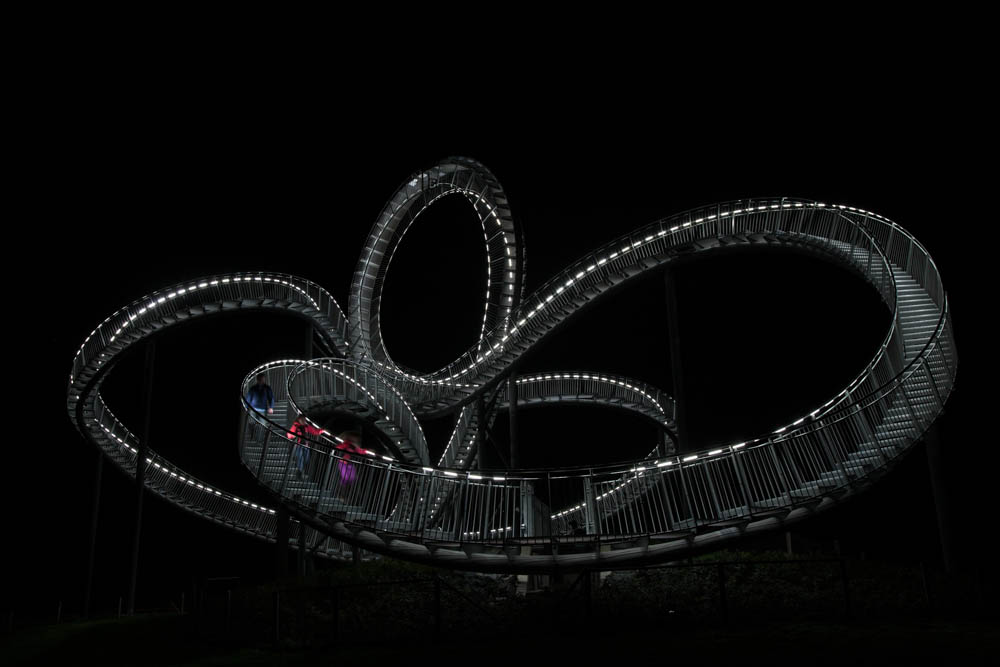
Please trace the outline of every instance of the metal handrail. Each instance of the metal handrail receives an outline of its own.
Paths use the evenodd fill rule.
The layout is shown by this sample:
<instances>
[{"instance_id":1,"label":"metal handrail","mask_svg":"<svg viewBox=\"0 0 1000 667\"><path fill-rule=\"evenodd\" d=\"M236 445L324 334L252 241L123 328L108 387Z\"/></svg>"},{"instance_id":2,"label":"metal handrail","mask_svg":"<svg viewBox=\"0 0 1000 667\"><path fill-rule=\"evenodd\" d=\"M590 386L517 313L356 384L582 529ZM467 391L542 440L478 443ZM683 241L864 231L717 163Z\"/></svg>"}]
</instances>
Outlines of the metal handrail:
<instances>
[{"instance_id":1,"label":"metal handrail","mask_svg":"<svg viewBox=\"0 0 1000 667\"><path fill-rule=\"evenodd\" d=\"M489 360L476 353L475 346L445 368L451 376L463 375L462 382L438 379L429 374L418 376L405 376L393 372L391 367L384 365L377 366L378 370L385 373L388 380L406 394L416 396L419 391L435 391L439 394L438 399L446 399L442 392L449 388L466 389L459 404L468 403L485 387L508 371L509 367L523 351L505 357L503 348ZM608 243L598 250L575 262L548 281L525 300L518 313L512 316L512 320L505 323L508 328L513 322L513 318L530 314L569 278L579 275L582 269L601 263L600 255L607 255L627 243L634 244L636 240L653 239L654 244L657 240L650 233L674 236L682 235L692 227L684 227L685 216L692 218L699 213L708 215L707 210L722 211L727 217L738 205L759 208L750 204L743 204L743 200L706 208L697 209L659 221ZM507 345L507 349L524 344L523 335L529 335L529 348L537 343L537 332L525 334L522 327ZM779 205L791 207L801 204L805 208L823 210L826 205L786 198L781 200ZM536 328L540 328L547 332L551 328L548 320L536 321ZM501 326L484 337L494 339L505 327ZM855 223L851 226L874 242L868 233ZM892 285L893 281L891 271L884 267L884 274ZM678 222L668 232L667 225ZM892 291L887 287L883 287L883 291ZM873 252L876 247L871 247L868 252ZM497 362L502 356L504 363ZM891 329L886 338L891 338ZM414 405L419 413L419 405ZM466 369L457 368L464 365ZM869 217L875 214L866 213ZM533 335L536 340L530 340Z\"/></svg>"},{"instance_id":2,"label":"metal handrail","mask_svg":"<svg viewBox=\"0 0 1000 667\"><path fill-rule=\"evenodd\" d=\"M553 401L563 405L570 404L603 405L636 413L654 422L675 441L675 407L673 399L662 390L632 378L591 371L537 372L520 376L516 380L519 406L548 405ZM474 418L471 406L465 406L460 413L448 442L436 466L450 468L456 462L460 464L466 463L477 431L469 426ZM501 383L494 407L485 417L491 425L498 412L509 408L508 388ZM648 457L655 455L656 446Z\"/></svg>"},{"instance_id":3,"label":"metal handrail","mask_svg":"<svg viewBox=\"0 0 1000 667\"><path fill-rule=\"evenodd\" d=\"M67 399L67 408L77 428L128 474L134 474L138 440L106 406L100 392L101 382L127 346L152 335L180 310L197 317L222 312L228 304L240 302L244 298L276 298L276 305L293 314L310 318L334 347L346 348L337 338L337 332L346 328L346 320L333 299L319 286L306 280L285 274L255 272L222 274L183 282L138 299L107 318L89 335L74 357ZM226 492L187 473L152 450L147 451L146 486L185 509L227 527L270 541L275 540L274 510ZM341 553L325 539L328 548L317 553L322 556L351 557Z\"/></svg>"},{"instance_id":4,"label":"metal handrail","mask_svg":"<svg viewBox=\"0 0 1000 667\"><path fill-rule=\"evenodd\" d=\"M855 412L859 410L860 401L869 400L868 406L873 404L897 388L916 371L919 366L938 344L946 323L948 314L948 304L946 300L934 333L924 345L919 353L895 376L888 381L878 386L868 394L860 397L854 397L854 402L850 405L843 405L822 414L824 418L837 419ZM797 434L808 432L817 428L816 421L812 424L805 424L787 433L785 437L793 437Z\"/></svg>"},{"instance_id":5,"label":"metal handrail","mask_svg":"<svg viewBox=\"0 0 1000 667\"><path fill-rule=\"evenodd\" d=\"M563 478L576 477L584 477L593 478L603 475L619 475L625 473L635 472L635 466L630 467L619 465L586 467L586 474L575 473L573 469L543 469L521 470L504 476L506 480L527 481L542 481L547 474L560 473ZM832 427L848 418L849 414L845 414L835 421L816 422L804 428L799 432L761 443L756 443L758 447L770 445L815 431L824 428ZM447 474L447 470L431 470L427 469L417 470L416 466L409 466L404 463L392 463L398 471L407 471L414 474L423 475ZM329 445L325 443L313 442L319 451L326 449L326 453L336 456L336 452L330 449ZM465 472L456 479L463 477L474 479L482 474L475 472ZM699 464L684 464L683 457L676 457L682 467L690 468ZM868 406L858 404L851 412L855 413L859 412Z\"/></svg>"}]
</instances>

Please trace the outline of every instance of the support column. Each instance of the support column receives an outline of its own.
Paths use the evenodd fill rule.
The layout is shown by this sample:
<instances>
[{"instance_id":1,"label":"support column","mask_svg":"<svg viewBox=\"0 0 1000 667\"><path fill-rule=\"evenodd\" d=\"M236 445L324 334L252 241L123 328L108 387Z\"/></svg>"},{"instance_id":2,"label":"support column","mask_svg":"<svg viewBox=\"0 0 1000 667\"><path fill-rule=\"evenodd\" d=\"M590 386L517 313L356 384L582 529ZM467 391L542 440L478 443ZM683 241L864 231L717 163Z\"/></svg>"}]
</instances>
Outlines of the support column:
<instances>
[{"instance_id":1,"label":"support column","mask_svg":"<svg viewBox=\"0 0 1000 667\"><path fill-rule=\"evenodd\" d=\"M306 552L307 536L308 534L307 527L304 522L300 521L299 524L297 539L298 543L297 562L297 574L300 580L305 578L307 553Z\"/></svg>"},{"instance_id":2,"label":"support column","mask_svg":"<svg viewBox=\"0 0 1000 667\"><path fill-rule=\"evenodd\" d=\"M516 378L516 366L507 380L507 389L509 404L510 444L510 468L515 471L519 466L519 453L517 411L518 413Z\"/></svg>"},{"instance_id":3,"label":"support column","mask_svg":"<svg viewBox=\"0 0 1000 667\"><path fill-rule=\"evenodd\" d=\"M679 453L689 451L690 442L688 436L685 395L684 391L677 302L676 285L674 269L668 266L664 273L665 292L672 375L672 393L675 403L676 423Z\"/></svg>"},{"instance_id":4,"label":"support column","mask_svg":"<svg viewBox=\"0 0 1000 667\"><path fill-rule=\"evenodd\" d=\"M311 360L313 357L313 337L314 331L312 321L306 324L305 334L304 357L305 360Z\"/></svg>"},{"instance_id":5,"label":"support column","mask_svg":"<svg viewBox=\"0 0 1000 667\"><path fill-rule=\"evenodd\" d=\"M475 435L474 452L467 453L467 459L476 458L481 462L485 450L487 417L484 397L481 393L476 401L476 419L477 429ZM466 469L473 469L472 465L473 461L467 460L465 465ZM483 467L480 462L479 468Z\"/></svg>"},{"instance_id":6,"label":"support column","mask_svg":"<svg viewBox=\"0 0 1000 667\"><path fill-rule=\"evenodd\" d=\"M947 489L944 478L941 444L936 423L931 425L924 435L924 441L926 450L929 473L934 499L944 567L946 574L950 575L954 573L956 564L954 542L951 526L949 501Z\"/></svg>"},{"instance_id":7,"label":"support column","mask_svg":"<svg viewBox=\"0 0 1000 667\"><path fill-rule=\"evenodd\" d=\"M598 533L599 521L598 519L594 493L590 478L585 477L582 479L584 494L584 530L587 535L593 535Z\"/></svg>"},{"instance_id":8,"label":"support column","mask_svg":"<svg viewBox=\"0 0 1000 667\"><path fill-rule=\"evenodd\" d=\"M89 618L91 607L96 539L100 506L100 498L104 457L103 450L97 449L97 463L95 473L94 490L90 536L89 540L88 559L83 612L85 618Z\"/></svg>"},{"instance_id":9,"label":"support column","mask_svg":"<svg viewBox=\"0 0 1000 667\"><path fill-rule=\"evenodd\" d=\"M282 503L277 503L276 522L276 577L283 578L287 576L288 572L288 557L290 526L290 518L288 510Z\"/></svg>"},{"instance_id":10,"label":"support column","mask_svg":"<svg viewBox=\"0 0 1000 667\"><path fill-rule=\"evenodd\" d=\"M307 572L311 572L314 568L314 557L313 552L306 549L305 545L308 541L309 531L305 524L300 522L299 537L300 545L298 561L298 572L300 577L304 577ZM308 322L305 327L304 354L304 360L311 360L314 355L314 327L312 322ZM322 498L322 491L325 487L326 481L324 476L320 476L320 498ZM333 461L328 459L328 464L332 465Z\"/></svg>"},{"instance_id":11,"label":"support column","mask_svg":"<svg viewBox=\"0 0 1000 667\"><path fill-rule=\"evenodd\" d=\"M155 341L150 340L145 346L145 354L141 403L143 407L144 418L136 460L135 478L136 482L136 518L133 539L130 580L127 609L127 615L133 615L135 610L135 598L143 509L146 460L151 432L151 414L153 379L153 375L155 356Z\"/></svg>"},{"instance_id":12,"label":"support column","mask_svg":"<svg viewBox=\"0 0 1000 667\"><path fill-rule=\"evenodd\" d=\"M534 515L535 498L534 495L535 489L531 480L522 480L520 484L521 489L520 500L520 520L517 527L520 529L520 523L524 523L523 536L530 537L535 536Z\"/></svg>"}]
</instances>

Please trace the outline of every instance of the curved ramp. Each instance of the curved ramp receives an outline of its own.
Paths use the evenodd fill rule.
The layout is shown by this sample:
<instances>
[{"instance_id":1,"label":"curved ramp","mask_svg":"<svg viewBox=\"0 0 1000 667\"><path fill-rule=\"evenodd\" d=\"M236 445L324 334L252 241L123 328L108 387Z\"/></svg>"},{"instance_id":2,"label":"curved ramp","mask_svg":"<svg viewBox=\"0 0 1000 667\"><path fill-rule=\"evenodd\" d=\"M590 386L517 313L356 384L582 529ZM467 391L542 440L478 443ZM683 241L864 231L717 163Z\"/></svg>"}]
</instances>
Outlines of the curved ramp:
<instances>
[{"instance_id":1,"label":"curved ramp","mask_svg":"<svg viewBox=\"0 0 1000 667\"><path fill-rule=\"evenodd\" d=\"M877 214L849 207L792 199L743 200L701 208L655 222L589 253L522 300L523 250L500 187L484 166L457 157L415 174L390 200L373 229L355 275L347 319L324 290L292 276L245 274L207 278L155 293L116 312L88 337L74 361L67 406L80 431L127 471L133 471L136 441L99 397L101 381L123 349L162 328L235 308L275 308L309 319L340 358L276 361L246 375L242 395L257 370L268 373L288 416L247 420L240 441L244 465L303 521L333 537L377 552L451 567L487 571L539 571L568 567L615 567L671 559L750 533L773 529L812 515L869 486L915 443L940 412L953 387L957 363L945 293L936 267L924 248L902 228ZM892 322L876 355L841 392L776 431L716 449L593 468L488 473L475 470L474 442L480 419L487 425L505 401L505 379L518 359L574 315L638 277L684 256L755 247L793 248L839 263L864 276L891 310ZM469 352L435 373L421 374L394 364L380 339L378 309L380 289L394 248L417 215L438 198L454 192L470 199L480 216L491 266L482 333ZM519 401L541 403L557 400L592 401L645 413L670 432L674 403L657 390L624 378L563 371L517 379ZM269 540L273 534L273 514L191 479L151 453L151 488L190 510ZM293 474L299 453L287 436L288 417L296 410L310 415L330 408L350 411L378 430L391 455L351 452L338 437L323 437L297 446L310 452L305 478ZM437 466L432 466L418 418L459 412L458 426Z\"/></svg>"}]
</instances>

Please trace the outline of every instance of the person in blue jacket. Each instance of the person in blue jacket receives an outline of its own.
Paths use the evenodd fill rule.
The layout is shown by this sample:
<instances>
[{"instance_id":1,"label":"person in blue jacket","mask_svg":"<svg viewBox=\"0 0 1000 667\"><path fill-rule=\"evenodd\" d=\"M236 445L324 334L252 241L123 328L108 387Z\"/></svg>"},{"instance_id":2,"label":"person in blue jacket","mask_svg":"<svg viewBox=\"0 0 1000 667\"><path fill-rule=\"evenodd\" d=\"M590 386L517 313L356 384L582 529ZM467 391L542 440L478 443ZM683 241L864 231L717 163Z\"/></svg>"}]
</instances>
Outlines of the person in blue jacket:
<instances>
[{"instance_id":1,"label":"person in blue jacket","mask_svg":"<svg viewBox=\"0 0 1000 667\"><path fill-rule=\"evenodd\" d=\"M274 402L273 391L266 382L266 377L264 373L257 374L256 383L247 392L247 400L251 407L260 414L273 414L273 406Z\"/></svg>"},{"instance_id":2,"label":"person in blue jacket","mask_svg":"<svg viewBox=\"0 0 1000 667\"><path fill-rule=\"evenodd\" d=\"M266 414L272 415L274 402L273 391L267 383L265 374L260 372L257 376L255 385L251 386L247 393L246 400L258 416ZM251 414L251 423L249 426L249 438L256 440L262 435L259 427L260 421L256 415Z\"/></svg>"}]
</instances>

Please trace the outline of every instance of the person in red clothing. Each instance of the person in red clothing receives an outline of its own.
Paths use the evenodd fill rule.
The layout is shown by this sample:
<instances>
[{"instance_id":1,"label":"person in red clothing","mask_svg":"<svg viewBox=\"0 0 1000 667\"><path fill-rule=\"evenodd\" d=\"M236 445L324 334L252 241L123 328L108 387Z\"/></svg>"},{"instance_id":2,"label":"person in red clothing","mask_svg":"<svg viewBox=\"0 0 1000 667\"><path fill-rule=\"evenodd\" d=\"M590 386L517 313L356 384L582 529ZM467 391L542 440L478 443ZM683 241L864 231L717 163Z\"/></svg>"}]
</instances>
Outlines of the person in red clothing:
<instances>
[{"instance_id":1,"label":"person in red clothing","mask_svg":"<svg viewBox=\"0 0 1000 667\"><path fill-rule=\"evenodd\" d=\"M295 442L293 450L293 455L296 459L297 463L297 477L301 479L303 476L310 457L310 450L306 443L306 437L311 438L315 438L328 432L310 424L304 414L299 414L295 421L291 426L288 432L287 437Z\"/></svg>"}]
</instances>

